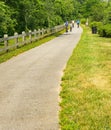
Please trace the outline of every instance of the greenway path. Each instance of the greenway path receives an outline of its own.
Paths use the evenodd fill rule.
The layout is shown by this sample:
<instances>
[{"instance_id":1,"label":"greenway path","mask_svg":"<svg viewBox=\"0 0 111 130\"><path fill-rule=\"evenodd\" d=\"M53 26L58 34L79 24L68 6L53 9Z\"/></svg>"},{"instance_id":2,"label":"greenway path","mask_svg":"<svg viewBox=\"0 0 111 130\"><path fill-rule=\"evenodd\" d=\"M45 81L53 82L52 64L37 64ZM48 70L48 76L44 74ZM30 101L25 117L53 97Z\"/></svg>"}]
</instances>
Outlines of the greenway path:
<instances>
[{"instance_id":1,"label":"greenway path","mask_svg":"<svg viewBox=\"0 0 111 130\"><path fill-rule=\"evenodd\" d=\"M80 38L83 29L75 27L72 32L68 32L66 35L66 33L40 46L30 50L17 56L12 58L6 62L0 64L0 130L59 130L59 115L58 117L59 109L59 98L61 78L65 66L68 60L71 55L74 48L78 42Z\"/></svg>"}]
</instances>

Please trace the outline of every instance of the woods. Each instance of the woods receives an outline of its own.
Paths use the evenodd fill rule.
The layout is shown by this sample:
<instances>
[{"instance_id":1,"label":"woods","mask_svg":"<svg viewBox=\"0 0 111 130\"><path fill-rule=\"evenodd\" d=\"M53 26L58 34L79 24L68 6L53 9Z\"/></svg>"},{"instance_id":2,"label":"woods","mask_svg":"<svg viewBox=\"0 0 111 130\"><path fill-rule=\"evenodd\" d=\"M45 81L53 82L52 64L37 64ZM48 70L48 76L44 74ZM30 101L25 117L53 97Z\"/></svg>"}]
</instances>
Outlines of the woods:
<instances>
[{"instance_id":1,"label":"woods","mask_svg":"<svg viewBox=\"0 0 111 130\"><path fill-rule=\"evenodd\" d=\"M110 14L111 7L110 0L107 1L103 0L64 0L66 1L60 0L14 0L1 0L0 3L0 37L1 37L6 33L9 35L13 35L13 34L15 31L19 33L23 32L21 31L25 31L44 28L51 27L64 23L67 20L75 19L75 20L79 18L80 19L84 19L89 18L91 22L94 21L101 22L104 24L111 21L111 12Z\"/></svg>"}]
</instances>

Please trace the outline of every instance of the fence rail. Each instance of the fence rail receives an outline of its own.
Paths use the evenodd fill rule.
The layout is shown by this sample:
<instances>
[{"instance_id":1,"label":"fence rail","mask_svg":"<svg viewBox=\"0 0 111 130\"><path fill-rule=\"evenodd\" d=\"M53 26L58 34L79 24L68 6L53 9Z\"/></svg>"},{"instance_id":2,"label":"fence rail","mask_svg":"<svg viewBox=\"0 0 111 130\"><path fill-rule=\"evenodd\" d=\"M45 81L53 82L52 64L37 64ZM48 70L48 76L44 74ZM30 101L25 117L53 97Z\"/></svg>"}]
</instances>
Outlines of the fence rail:
<instances>
[{"instance_id":1,"label":"fence rail","mask_svg":"<svg viewBox=\"0 0 111 130\"><path fill-rule=\"evenodd\" d=\"M41 31L40 29L38 30L30 31L27 33L23 31L22 34L14 33L14 36L9 36L6 34L5 33L4 38L0 38L0 54L4 52L7 52L12 49L15 49L26 44L28 44L38 40L42 38L51 34L53 34L60 31L64 29L64 25L58 25L60 26L56 26L52 28L44 29L42 27Z\"/></svg>"}]
</instances>

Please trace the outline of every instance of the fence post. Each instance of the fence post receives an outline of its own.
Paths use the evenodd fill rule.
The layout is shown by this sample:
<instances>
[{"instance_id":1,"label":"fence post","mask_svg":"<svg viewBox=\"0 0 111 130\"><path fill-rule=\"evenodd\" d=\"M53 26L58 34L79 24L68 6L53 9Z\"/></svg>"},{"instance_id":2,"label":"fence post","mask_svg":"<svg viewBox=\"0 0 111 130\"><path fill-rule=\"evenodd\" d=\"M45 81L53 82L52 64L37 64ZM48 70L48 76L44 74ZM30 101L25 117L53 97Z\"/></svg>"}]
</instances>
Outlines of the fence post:
<instances>
[{"instance_id":1,"label":"fence post","mask_svg":"<svg viewBox=\"0 0 111 130\"><path fill-rule=\"evenodd\" d=\"M55 31L55 28L53 26L51 29L51 30L52 35Z\"/></svg>"},{"instance_id":2,"label":"fence post","mask_svg":"<svg viewBox=\"0 0 111 130\"><path fill-rule=\"evenodd\" d=\"M22 34L22 40L23 46L25 43L25 34L26 36L25 31L23 31Z\"/></svg>"},{"instance_id":3,"label":"fence post","mask_svg":"<svg viewBox=\"0 0 111 130\"><path fill-rule=\"evenodd\" d=\"M58 29L56 25L54 28L55 28L55 33L56 33Z\"/></svg>"},{"instance_id":4,"label":"fence post","mask_svg":"<svg viewBox=\"0 0 111 130\"><path fill-rule=\"evenodd\" d=\"M44 28L42 28L42 38L44 34Z\"/></svg>"},{"instance_id":5,"label":"fence post","mask_svg":"<svg viewBox=\"0 0 111 130\"><path fill-rule=\"evenodd\" d=\"M34 40L36 40L37 34L37 30L35 28L34 30Z\"/></svg>"},{"instance_id":6,"label":"fence post","mask_svg":"<svg viewBox=\"0 0 111 130\"><path fill-rule=\"evenodd\" d=\"M18 48L18 33L16 31L14 34L15 37L16 35L15 40L16 48Z\"/></svg>"},{"instance_id":7,"label":"fence post","mask_svg":"<svg viewBox=\"0 0 111 130\"><path fill-rule=\"evenodd\" d=\"M41 32L39 28L38 31L38 37L40 38L41 33L39 32Z\"/></svg>"},{"instance_id":8,"label":"fence post","mask_svg":"<svg viewBox=\"0 0 111 130\"><path fill-rule=\"evenodd\" d=\"M48 27L46 30L47 36L50 32L49 28Z\"/></svg>"},{"instance_id":9,"label":"fence post","mask_svg":"<svg viewBox=\"0 0 111 130\"><path fill-rule=\"evenodd\" d=\"M4 34L4 44L6 52L8 52L8 35L6 34Z\"/></svg>"},{"instance_id":10,"label":"fence post","mask_svg":"<svg viewBox=\"0 0 111 130\"><path fill-rule=\"evenodd\" d=\"M30 44L32 41L32 32L33 31L29 30L29 38Z\"/></svg>"}]
</instances>

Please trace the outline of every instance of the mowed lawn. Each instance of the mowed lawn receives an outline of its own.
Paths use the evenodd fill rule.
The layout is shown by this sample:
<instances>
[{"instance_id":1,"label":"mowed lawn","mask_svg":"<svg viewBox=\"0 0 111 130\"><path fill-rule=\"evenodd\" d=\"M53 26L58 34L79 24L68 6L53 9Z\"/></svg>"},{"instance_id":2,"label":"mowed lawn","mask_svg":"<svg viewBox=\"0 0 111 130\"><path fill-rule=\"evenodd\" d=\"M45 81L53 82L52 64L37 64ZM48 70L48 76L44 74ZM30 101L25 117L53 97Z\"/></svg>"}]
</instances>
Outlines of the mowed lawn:
<instances>
[{"instance_id":1,"label":"mowed lawn","mask_svg":"<svg viewBox=\"0 0 111 130\"><path fill-rule=\"evenodd\" d=\"M91 34L91 30L89 28L85 27L84 26L84 31L81 37L81 39L79 43L75 49L70 59L69 60L65 70L64 69L64 74L62 78L62 84L61 82L62 89L60 95L61 99L60 108L61 106L60 115L60 122L61 130L111 130L111 38L104 38L100 37L96 34Z\"/></svg>"}]
</instances>

